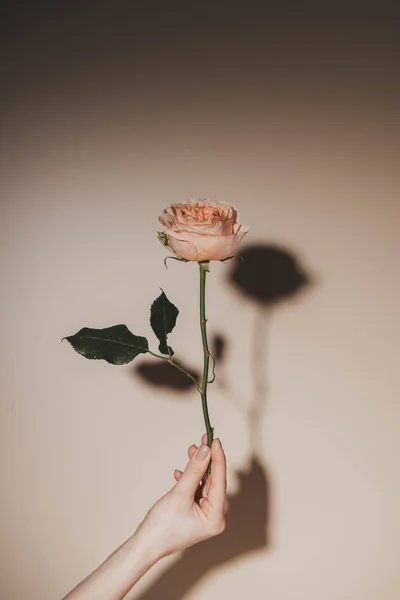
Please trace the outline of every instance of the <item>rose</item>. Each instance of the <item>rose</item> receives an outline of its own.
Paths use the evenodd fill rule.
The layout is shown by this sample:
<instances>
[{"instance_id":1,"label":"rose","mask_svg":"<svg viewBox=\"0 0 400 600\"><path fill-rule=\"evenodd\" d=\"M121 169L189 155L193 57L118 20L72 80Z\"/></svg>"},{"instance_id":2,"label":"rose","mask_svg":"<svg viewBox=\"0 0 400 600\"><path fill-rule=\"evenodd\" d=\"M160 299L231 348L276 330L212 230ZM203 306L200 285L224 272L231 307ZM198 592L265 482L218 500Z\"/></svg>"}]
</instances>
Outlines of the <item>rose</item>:
<instances>
[{"instance_id":1,"label":"rose","mask_svg":"<svg viewBox=\"0 0 400 600\"><path fill-rule=\"evenodd\" d=\"M232 256L244 235L248 232L249 228L239 224L237 220L238 216L235 207L223 202L214 203L206 199L198 200L190 199L187 203L172 204L164 210L159 220L166 229L162 232L158 232L158 237L161 243L177 256L185 260L201 262L215 260L223 260Z\"/></svg>"}]
</instances>

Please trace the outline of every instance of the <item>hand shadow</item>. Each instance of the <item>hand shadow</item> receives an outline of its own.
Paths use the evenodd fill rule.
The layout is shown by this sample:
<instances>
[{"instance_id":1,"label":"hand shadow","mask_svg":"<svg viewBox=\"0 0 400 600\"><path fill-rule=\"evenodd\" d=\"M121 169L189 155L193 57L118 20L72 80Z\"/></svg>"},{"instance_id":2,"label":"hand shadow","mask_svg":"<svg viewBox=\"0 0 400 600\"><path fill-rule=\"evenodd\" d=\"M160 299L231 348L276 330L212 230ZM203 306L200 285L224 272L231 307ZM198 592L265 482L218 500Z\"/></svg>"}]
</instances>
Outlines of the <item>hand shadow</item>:
<instances>
[{"instance_id":1,"label":"hand shadow","mask_svg":"<svg viewBox=\"0 0 400 600\"><path fill-rule=\"evenodd\" d=\"M265 469L257 457L252 456L250 462L250 470L237 472L239 479L238 491L234 494L228 496L228 507L226 515L226 529L221 535L191 547L182 553L177 561L164 572L141 595L131 597L140 600L180 600L206 576L216 569L235 559L241 558L249 553L266 548L268 543L267 534L267 527L269 512L269 506L268 481Z\"/></svg>"}]
</instances>

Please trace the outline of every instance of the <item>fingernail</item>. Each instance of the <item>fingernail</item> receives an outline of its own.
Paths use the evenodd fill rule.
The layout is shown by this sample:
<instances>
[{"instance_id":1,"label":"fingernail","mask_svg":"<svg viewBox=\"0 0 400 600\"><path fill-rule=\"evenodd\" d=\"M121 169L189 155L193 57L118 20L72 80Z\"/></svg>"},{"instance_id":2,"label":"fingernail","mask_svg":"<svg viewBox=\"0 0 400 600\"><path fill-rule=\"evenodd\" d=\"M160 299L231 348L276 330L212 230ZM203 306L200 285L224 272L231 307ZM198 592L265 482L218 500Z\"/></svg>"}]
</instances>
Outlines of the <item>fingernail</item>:
<instances>
[{"instance_id":1,"label":"fingernail","mask_svg":"<svg viewBox=\"0 0 400 600\"><path fill-rule=\"evenodd\" d=\"M206 445L202 444L197 450L195 457L198 460L205 460L208 455L210 451L210 448Z\"/></svg>"}]
</instances>

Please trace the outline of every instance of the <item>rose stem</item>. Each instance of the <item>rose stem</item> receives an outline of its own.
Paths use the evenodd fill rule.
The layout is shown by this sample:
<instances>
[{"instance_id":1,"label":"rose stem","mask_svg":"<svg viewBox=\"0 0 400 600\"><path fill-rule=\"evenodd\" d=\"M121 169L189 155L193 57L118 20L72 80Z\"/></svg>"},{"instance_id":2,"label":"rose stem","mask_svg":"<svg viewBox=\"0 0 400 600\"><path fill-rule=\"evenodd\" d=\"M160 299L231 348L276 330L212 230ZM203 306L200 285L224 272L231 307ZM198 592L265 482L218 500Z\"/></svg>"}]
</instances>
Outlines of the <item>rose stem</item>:
<instances>
[{"instance_id":1,"label":"rose stem","mask_svg":"<svg viewBox=\"0 0 400 600\"><path fill-rule=\"evenodd\" d=\"M200 391L204 418L207 435L207 445L211 447L214 431L211 425L209 415L207 401L207 388L210 356L211 356L208 346L206 325L207 321L205 311L205 297L206 275L209 270L209 261L205 261L203 262L199 262L200 274L200 323L204 357L204 362L202 382Z\"/></svg>"}]
</instances>

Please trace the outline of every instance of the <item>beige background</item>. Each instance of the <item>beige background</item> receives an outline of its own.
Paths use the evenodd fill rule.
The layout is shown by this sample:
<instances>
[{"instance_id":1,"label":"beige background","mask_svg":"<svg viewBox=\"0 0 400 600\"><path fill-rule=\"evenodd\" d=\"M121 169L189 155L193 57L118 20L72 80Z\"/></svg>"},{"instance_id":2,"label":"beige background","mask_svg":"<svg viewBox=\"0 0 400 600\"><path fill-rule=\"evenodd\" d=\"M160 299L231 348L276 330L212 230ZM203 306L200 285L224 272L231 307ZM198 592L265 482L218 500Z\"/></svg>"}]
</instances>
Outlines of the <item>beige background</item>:
<instances>
[{"instance_id":1,"label":"beige background","mask_svg":"<svg viewBox=\"0 0 400 600\"><path fill-rule=\"evenodd\" d=\"M201 363L201 350L197 319L197 271L192 264L163 266L164 251L155 238L158 215L167 204L204 196L234 203L251 229L245 243L278 243L295 254L314 282L303 294L275 310L267 329L268 408L262 422L263 440L260 452L270 477L269 547L230 560L195 583L184 599L243 598L243 594L277 600L395 600L399 594L398 374L399 370L399 208L397 47L391 22L273 23L269 33L240 38L235 31L209 30L205 55L202 29L182 29L178 48L161 40L157 51L140 36L137 49L124 24L83 18L52 23L37 20L34 28L6 39L4 79L8 92L3 104L1 238L1 552L1 597L8 600L60 598L132 532L150 505L171 486L173 469L185 463L186 449L203 431L199 400L194 392L185 396L147 386L128 366L119 368L81 358L61 338L85 326L103 327L124 321L136 334L152 336L147 320L149 306L161 286L182 311L170 342L192 365ZM208 292L209 332L222 332L229 342L225 371L243 408L250 403L252 391L251 348L255 308L227 284L228 265L213 265ZM213 424L225 445L229 463L229 493L238 491L237 469L248 467L250 443L244 419L217 385L209 391ZM177 560L171 557L146 576L132 597L137 597ZM170 582L164 598L175 598ZM244 512L240 521L253 518Z\"/></svg>"}]
</instances>

